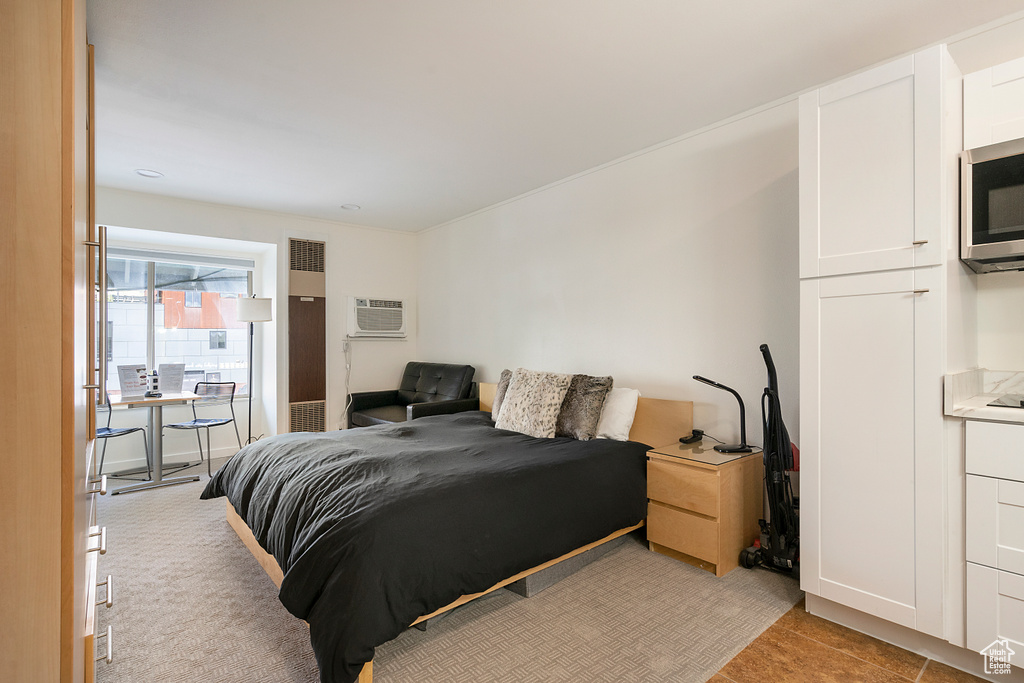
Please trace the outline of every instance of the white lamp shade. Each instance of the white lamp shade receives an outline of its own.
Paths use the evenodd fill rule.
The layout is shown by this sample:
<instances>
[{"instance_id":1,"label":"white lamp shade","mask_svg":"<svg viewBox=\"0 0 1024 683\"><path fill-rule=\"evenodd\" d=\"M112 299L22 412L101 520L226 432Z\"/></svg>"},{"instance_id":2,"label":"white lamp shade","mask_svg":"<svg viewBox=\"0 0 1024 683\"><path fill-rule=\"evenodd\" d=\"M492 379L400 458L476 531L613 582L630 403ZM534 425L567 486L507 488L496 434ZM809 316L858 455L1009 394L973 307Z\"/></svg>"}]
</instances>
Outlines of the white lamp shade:
<instances>
[{"instance_id":1,"label":"white lamp shade","mask_svg":"<svg viewBox=\"0 0 1024 683\"><path fill-rule=\"evenodd\" d=\"M272 320L272 298L252 298L239 298L237 306L237 320L243 322L266 322Z\"/></svg>"}]
</instances>

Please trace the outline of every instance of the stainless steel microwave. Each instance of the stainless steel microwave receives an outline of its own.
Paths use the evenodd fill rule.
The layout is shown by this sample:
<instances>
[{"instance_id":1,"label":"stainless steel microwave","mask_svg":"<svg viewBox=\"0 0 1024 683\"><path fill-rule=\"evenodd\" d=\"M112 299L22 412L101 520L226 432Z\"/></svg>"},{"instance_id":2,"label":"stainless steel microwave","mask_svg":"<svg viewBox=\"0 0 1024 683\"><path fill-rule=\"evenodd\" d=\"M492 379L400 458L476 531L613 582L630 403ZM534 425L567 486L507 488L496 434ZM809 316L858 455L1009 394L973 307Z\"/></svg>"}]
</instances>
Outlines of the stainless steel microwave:
<instances>
[{"instance_id":1,"label":"stainless steel microwave","mask_svg":"<svg viewBox=\"0 0 1024 683\"><path fill-rule=\"evenodd\" d=\"M961 259L977 273L1002 271L1024 270L1024 138L964 151L961 156Z\"/></svg>"}]
</instances>

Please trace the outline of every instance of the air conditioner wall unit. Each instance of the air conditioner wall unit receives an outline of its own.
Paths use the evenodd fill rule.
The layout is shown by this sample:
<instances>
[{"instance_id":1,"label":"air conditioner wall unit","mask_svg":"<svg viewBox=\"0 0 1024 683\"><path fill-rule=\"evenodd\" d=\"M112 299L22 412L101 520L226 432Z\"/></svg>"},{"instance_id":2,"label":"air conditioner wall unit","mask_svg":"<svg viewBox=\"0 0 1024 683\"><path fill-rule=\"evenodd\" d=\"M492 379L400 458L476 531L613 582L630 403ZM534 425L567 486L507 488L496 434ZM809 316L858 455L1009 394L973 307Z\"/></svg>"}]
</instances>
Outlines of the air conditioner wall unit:
<instances>
[{"instance_id":1,"label":"air conditioner wall unit","mask_svg":"<svg viewBox=\"0 0 1024 683\"><path fill-rule=\"evenodd\" d=\"M406 310L404 301L364 297L350 297L348 316L348 336L355 338L406 338Z\"/></svg>"}]
</instances>

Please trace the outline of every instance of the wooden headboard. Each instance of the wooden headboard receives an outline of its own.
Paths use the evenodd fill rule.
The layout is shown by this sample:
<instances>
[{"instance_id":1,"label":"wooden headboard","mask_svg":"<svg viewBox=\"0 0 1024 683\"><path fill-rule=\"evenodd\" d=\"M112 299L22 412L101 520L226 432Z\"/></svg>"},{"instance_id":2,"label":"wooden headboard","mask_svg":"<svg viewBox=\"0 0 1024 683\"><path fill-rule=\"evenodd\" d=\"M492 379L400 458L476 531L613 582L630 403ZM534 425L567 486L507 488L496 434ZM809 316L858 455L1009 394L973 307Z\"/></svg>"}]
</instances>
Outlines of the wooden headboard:
<instances>
[{"instance_id":1,"label":"wooden headboard","mask_svg":"<svg viewBox=\"0 0 1024 683\"><path fill-rule=\"evenodd\" d=\"M693 427L693 402L640 397L633 424L629 434L630 440L637 441L655 447L676 443L680 437L690 435ZM492 383L479 383L480 410L489 412L492 408L496 385Z\"/></svg>"}]
</instances>

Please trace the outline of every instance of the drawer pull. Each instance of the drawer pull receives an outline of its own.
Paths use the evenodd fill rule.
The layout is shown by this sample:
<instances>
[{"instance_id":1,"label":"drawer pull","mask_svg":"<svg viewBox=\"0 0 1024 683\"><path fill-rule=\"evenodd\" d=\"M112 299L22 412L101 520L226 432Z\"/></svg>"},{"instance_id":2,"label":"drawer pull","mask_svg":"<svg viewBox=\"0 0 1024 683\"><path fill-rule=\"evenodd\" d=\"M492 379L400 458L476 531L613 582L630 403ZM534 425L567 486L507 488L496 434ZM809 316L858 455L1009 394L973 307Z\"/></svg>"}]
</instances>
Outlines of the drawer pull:
<instances>
[{"instance_id":1,"label":"drawer pull","mask_svg":"<svg viewBox=\"0 0 1024 683\"><path fill-rule=\"evenodd\" d=\"M113 658L112 653L112 626L108 626L105 633L102 633L96 636L97 639L102 638L106 638L106 652L105 656L96 657L96 662L104 661L108 664L111 664Z\"/></svg>"},{"instance_id":2,"label":"drawer pull","mask_svg":"<svg viewBox=\"0 0 1024 683\"><path fill-rule=\"evenodd\" d=\"M917 289L913 290L913 294L922 294L927 293L930 291L927 287L923 289Z\"/></svg>"},{"instance_id":3,"label":"drawer pull","mask_svg":"<svg viewBox=\"0 0 1024 683\"><path fill-rule=\"evenodd\" d=\"M99 546L87 548L87 552L93 552L98 551L100 555L104 555L106 552L106 528L105 526L97 531L90 532L89 536L90 538L99 536Z\"/></svg>"},{"instance_id":4,"label":"drawer pull","mask_svg":"<svg viewBox=\"0 0 1024 683\"><path fill-rule=\"evenodd\" d=\"M112 575L107 575L105 582L96 583L97 587L106 586L106 599L95 602L97 606L104 606L109 609L113 606L112 587Z\"/></svg>"},{"instance_id":5,"label":"drawer pull","mask_svg":"<svg viewBox=\"0 0 1024 683\"><path fill-rule=\"evenodd\" d=\"M103 475L98 479L93 479L88 482L90 485L95 484L99 484L99 488L91 489L87 489L86 493L89 495L97 494L102 495L106 495L107 491L107 475Z\"/></svg>"},{"instance_id":6,"label":"drawer pull","mask_svg":"<svg viewBox=\"0 0 1024 683\"><path fill-rule=\"evenodd\" d=\"M928 243L928 240L917 240L912 242L913 247L914 246L921 246Z\"/></svg>"}]
</instances>

